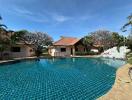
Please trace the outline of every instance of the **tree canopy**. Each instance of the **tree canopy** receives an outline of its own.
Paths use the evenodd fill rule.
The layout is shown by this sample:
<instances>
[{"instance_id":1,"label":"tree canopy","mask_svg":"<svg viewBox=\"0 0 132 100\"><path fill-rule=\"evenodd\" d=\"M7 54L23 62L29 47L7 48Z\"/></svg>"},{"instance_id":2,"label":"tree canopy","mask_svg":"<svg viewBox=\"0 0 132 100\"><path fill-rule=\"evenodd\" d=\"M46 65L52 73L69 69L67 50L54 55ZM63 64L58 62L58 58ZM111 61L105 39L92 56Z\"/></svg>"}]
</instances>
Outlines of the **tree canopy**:
<instances>
[{"instance_id":1,"label":"tree canopy","mask_svg":"<svg viewBox=\"0 0 132 100\"><path fill-rule=\"evenodd\" d=\"M124 37L120 35L118 34L120 33L115 32L111 32L107 30L97 30L99 31L92 32L88 34L88 35L83 38L83 44L87 46L87 48L89 48L93 46L94 45L99 46L104 48L102 49L107 49L115 46L119 46L124 45Z\"/></svg>"},{"instance_id":2,"label":"tree canopy","mask_svg":"<svg viewBox=\"0 0 132 100\"><path fill-rule=\"evenodd\" d=\"M53 40L47 33L39 32L30 33L32 32L26 32L26 33L23 38L24 43L27 44L33 44L37 47L36 48L39 46L43 47L44 46L48 46L52 44Z\"/></svg>"}]
</instances>

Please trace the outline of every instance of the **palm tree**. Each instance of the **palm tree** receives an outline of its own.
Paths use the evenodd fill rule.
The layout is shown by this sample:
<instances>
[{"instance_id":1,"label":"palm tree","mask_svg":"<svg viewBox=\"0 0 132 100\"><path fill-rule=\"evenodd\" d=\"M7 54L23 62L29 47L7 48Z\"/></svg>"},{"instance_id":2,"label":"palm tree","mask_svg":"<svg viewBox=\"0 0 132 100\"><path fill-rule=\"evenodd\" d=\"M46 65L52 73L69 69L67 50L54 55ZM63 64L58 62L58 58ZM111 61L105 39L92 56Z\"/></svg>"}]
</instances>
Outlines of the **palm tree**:
<instances>
[{"instance_id":1,"label":"palm tree","mask_svg":"<svg viewBox=\"0 0 132 100\"><path fill-rule=\"evenodd\" d=\"M1 23L0 24L0 28L7 28L7 26ZM0 21L2 21L2 17L0 15Z\"/></svg>"},{"instance_id":2,"label":"palm tree","mask_svg":"<svg viewBox=\"0 0 132 100\"><path fill-rule=\"evenodd\" d=\"M123 32L124 32L128 31L126 29L129 25L130 29L130 34L127 41L127 44L130 50L131 49L132 51L132 14L127 17L128 21L125 25L121 28ZM124 40L125 40L125 39L124 38Z\"/></svg>"},{"instance_id":3,"label":"palm tree","mask_svg":"<svg viewBox=\"0 0 132 100\"><path fill-rule=\"evenodd\" d=\"M126 27L130 26L131 28L131 33L130 33L132 36L132 13L131 15L127 17L128 21L125 25L124 23L124 26L120 29L124 32L126 32L126 30L127 32Z\"/></svg>"}]
</instances>

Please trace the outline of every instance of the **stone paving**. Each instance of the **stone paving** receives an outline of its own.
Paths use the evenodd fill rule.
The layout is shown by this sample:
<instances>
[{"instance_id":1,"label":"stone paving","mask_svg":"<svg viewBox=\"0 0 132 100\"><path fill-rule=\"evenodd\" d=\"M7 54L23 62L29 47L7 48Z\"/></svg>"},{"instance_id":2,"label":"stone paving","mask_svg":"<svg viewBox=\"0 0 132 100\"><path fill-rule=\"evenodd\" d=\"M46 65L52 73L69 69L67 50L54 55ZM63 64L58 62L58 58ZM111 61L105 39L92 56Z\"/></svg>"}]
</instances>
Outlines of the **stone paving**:
<instances>
[{"instance_id":1,"label":"stone paving","mask_svg":"<svg viewBox=\"0 0 132 100\"><path fill-rule=\"evenodd\" d=\"M112 89L106 94L98 99L101 100L132 100L132 79L131 81L130 76L131 74L132 76L132 72L129 76L128 71L129 73L129 68L132 67L132 65L128 64L126 64L126 65L118 69L116 76L117 75L116 77L115 84L114 84Z\"/></svg>"}]
</instances>

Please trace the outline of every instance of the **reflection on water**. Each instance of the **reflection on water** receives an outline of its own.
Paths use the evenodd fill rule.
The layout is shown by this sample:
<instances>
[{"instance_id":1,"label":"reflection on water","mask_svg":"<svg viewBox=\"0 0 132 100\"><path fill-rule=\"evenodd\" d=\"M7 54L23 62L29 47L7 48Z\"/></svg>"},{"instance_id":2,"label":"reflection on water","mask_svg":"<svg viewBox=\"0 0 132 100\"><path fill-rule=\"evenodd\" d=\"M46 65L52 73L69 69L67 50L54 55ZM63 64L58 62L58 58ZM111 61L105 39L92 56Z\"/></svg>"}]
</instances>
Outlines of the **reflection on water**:
<instances>
[{"instance_id":1,"label":"reflection on water","mask_svg":"<svg viewBox=\"0 0 132 100\"><path fill-rule=\"evenodd\" d=\"M127 63L126 62L122 60L111 59L107 58L55 58L51 59L46 59L48 60L41 59L40 63L44 64L43 65L48 63L49 64L53 65L55 67L65 68L80 67L78 66L82 67L97 66L95 67L99 66L103 66L101 65L106 66L104 65L111 67L118 68L123 65Z\"/></svg>"},{"instance_id":2,"label":"reflection on water","mask_svg":"<svg viewBox=\"0 0 132 100\"><path fill-rule=\"evenodd\" d=\"M112 59L106 58L102 58L100 59L104 62L102 63L105 63L110 66L113 67L118 68L127 63L125 62L127 61L121 60Z\"/></svg>"}]
</instances>

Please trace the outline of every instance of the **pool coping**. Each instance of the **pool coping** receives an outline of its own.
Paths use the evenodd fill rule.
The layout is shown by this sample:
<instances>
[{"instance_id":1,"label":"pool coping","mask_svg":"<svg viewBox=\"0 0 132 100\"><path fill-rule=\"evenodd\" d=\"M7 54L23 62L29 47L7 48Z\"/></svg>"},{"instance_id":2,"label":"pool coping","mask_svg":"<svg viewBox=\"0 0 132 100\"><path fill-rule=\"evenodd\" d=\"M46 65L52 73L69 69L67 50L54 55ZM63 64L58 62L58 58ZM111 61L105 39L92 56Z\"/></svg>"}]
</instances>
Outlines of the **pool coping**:
<instances>
[{"instance_id":1,"label":"pool coping","mask_svg":"<svg viewBox=\"0 0 132 100\"><path fill-rule=\"evenodd\" d=\"M118 69L116 73L116 77L115 82L111 89L112 90L110 90L104 95L98 98L98 100L130 100L132 97L132 80L130 79L129 72L129 68L132 67L132 66L131 64L127 64L123 66Z\"/></svg>"},{"instance_id":2,"label":"pool coping","mask_svg":"<svg viewBox=\"0 0 132 100\"><path fill-rule=\"evenodd\" d=\"M21 58L15 58L11 60L2 60L1 59L0 64L6 64L10 63L17 62L24 60L30 60L38 58L36 57L23 57Z\"/></svg>"},{"instance_id":3,"label":"pool coping","mask_svg":"<svg viewBox=\"0 0 132 100\"><path fill-rule=\"evenodd\" d=\"M0 60L0 64L3 64L15 62L25 60L33 60L39 58L41 59L46 58L48 59L53 58L97 58L101 56L93 55L95 56L76 56L62 57L57 56L59 57L51 57L53 56L49 57L43 57L45 56L35 57L37 56L29 57L24 57L18 58L14 58L10 60Z\"/></svg>"}]
</instances>

